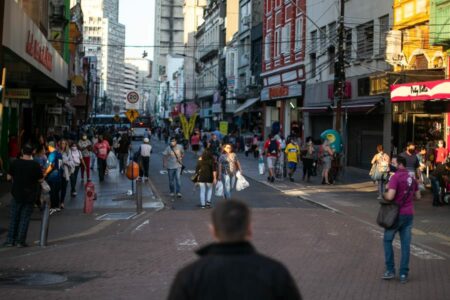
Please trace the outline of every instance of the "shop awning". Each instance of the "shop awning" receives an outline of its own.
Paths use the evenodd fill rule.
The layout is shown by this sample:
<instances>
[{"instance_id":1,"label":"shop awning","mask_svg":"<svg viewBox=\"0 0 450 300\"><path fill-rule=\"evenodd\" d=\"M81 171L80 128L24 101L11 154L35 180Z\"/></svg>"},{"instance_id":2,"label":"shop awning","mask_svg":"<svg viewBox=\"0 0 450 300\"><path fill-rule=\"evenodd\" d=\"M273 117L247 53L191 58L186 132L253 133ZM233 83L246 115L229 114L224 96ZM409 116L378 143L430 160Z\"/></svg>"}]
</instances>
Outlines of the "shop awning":
<instances>
[{"instance_id":1,"label":"shop awning","mask_svg":"<svg viewBox=\"0 0 450 300\"><path fill-rule=\"evenodd\" d=\"M234 113L235 114L237 114L242 112L246 109L253 105L261 99L258 97L256 98L251 98L246 100L242 105L238 107Z\"/></svg>"},{"instance_id":2,"label":"shop awning","mask_svg":"<svg viewBox=\"0 0 450 300\"><path fill-rule=\"evenodd\" d=\"M450 80L440 80L436 81L428 81L411 83L391 85L391 101L394 102L419 101L424 101L446 99L450 99Z\"/></svg>"},{"instance_id":3,"label":"shop awning","mask_svg":"<svg viewBox=\"0 0 450 300\"><path fill-rule=\"evenodd\" d=\"M350 112L370 112L380 106L384 103L384 97L370 97L372 98L358 99L353 99L343 102L341 107L343 111ZM317 106L311 106L299 107L299 111L300 110L304 112L314 113L318 113L331 112L336 110L336 105L335 107L333 103L327 106L323 105Z\"/></svg>"}]
</instances>

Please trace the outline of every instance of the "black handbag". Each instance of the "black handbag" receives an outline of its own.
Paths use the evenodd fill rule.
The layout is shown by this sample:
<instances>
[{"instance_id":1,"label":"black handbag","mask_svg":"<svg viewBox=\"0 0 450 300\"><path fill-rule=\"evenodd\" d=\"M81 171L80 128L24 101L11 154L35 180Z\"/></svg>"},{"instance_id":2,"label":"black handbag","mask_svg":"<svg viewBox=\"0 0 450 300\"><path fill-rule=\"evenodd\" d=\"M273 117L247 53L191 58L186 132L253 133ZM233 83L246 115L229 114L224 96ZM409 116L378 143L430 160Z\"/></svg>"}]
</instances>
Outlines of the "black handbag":
<instances>
[{"instance_id":1,"label":"black handbag","mask_svg":"<svg viewBox=\"0 0 450 300\"><path fill-rule=\"evenodd\" d=\"M403 206L405 201L409 195L412 187L412 183L409 187L407 192L402 199L401 205L398 205L395 200L389 201L384 200L380 201L380 208L377 217L377 224L382 227L386 229L391 229L396 227L398 220L400 208Z\"/></svg>"},{"instance_id":2,"label":"black handbag","mask_svg":"<svg viewBox=\"0 0 450 300\"><path fill-rule=\"evenodd\" d=\"M191 180L193 183L197 183L199 179L199 173L196 172L192 177L191 175Z\"/></svg>"}]
</instances>

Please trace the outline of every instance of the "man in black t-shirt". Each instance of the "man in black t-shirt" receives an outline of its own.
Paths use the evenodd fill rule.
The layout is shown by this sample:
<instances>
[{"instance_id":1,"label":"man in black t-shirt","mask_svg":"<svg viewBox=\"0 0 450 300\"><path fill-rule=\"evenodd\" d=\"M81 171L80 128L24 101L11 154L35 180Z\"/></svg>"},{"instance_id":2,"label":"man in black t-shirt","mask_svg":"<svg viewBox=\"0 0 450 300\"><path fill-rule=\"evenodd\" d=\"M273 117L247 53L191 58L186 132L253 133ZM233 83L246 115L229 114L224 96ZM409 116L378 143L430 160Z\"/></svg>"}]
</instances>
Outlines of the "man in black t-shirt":
<instances>
[{"instance_id":1,"label":"man in black t-shirt","mask_svg":"<svg viewBox=\"0 0 450 300\"><path fill-rule=\"evenodd\" d=\"M8 179L12 181L12 191L11 191L13 198L11 201L11 218L6 241L4 245L8 247L16 245L19 247L23 247L27 246L26 241L26 237L30 219L33 209L34 202L36 198L39 184L43 179L43 173L40 166L32 157L33 148L30 144L26 144L22 150L22 155L20 159L14 161L10 167L8 174Z\"/></svg>"}]
</instances>

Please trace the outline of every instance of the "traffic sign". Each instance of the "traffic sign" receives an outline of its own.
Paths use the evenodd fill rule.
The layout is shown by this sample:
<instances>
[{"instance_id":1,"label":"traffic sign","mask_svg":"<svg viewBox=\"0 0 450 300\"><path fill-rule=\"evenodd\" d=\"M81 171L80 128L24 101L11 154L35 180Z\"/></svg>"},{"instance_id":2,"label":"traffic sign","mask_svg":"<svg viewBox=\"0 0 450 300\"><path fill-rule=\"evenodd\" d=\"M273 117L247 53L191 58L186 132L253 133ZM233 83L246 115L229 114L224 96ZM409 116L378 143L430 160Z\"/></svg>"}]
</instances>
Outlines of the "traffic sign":
<instances>
[{"instance_id":1,"label":"traffic sign","mask_svg":"<svg viewBox=\"0 0 450 300\"><path fill-rule=\"evenodd\" d=\"M133 109L130 109L126 111L125 114L126 115L128 119L131 123L134 122L135 119L138 118L139 114L137 110Z\"/></svg>"},{"instance_id":2,"label":"traffic sign","mask_svg":"<svg viewBox=\"0 0 450 300\"><path fill-rule=\"evenodd\" d=\"M133 91L132 91L127 94L127 101L132 104L136 104L139 100L139 94L137 92Z\"/></svg>"}]
</instances>

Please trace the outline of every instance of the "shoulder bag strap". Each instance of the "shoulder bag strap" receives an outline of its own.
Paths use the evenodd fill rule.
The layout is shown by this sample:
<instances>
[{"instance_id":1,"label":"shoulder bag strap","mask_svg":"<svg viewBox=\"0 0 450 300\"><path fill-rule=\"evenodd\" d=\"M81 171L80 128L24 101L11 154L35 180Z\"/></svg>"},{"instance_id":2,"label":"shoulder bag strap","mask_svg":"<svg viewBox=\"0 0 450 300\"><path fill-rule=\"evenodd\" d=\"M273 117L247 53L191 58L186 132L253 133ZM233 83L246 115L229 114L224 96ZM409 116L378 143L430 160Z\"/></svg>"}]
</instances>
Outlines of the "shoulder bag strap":
<instances>
[{"instance_id":1,"label":"shoulder bag strap","mask_svg":"<svg viewBox=\"0 0 450 300\"><path fill-rule=\"evenodd\" d=\"M182 164L177 155L172 146L170 146L171 149L175 156L178 163L182 165Z\"/></svg>"},{"instance_id":2,"label":"shoulder bag strap","mask_svg":"<svg viewBox=\"0 0 450 300\"><path fill-rule=\"evenodd\" d=\"M404 203L409 195L412 189L413 184L412 182L410 186L409 186L407 191L403 197L402 200L400 207L401 208L404 204Z\"/></svg>"}]
</instances>

